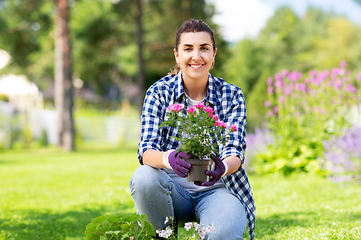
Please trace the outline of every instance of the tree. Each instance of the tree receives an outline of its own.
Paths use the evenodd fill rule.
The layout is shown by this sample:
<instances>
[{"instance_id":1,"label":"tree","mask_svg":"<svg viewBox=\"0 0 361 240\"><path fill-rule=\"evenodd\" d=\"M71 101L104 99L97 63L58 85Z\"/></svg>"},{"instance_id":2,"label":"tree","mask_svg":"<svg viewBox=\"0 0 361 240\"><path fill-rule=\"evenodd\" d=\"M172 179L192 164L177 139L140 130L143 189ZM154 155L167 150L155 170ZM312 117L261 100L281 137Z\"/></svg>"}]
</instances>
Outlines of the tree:
<instances>
[{"instance_id":1,"label":"tree","mask_svg":"<svg viewBox=\"0 0 361 240\"><path fill-rule=\"evenodd\" d=\"M55 103L58 114L58 145L63 147L64 151L70 151L74 149L74 137L73 106L72 76L71 63L71 49L69 40L68 21L68 4L67 0L57 0L56 3L57 15L55 27L56 27L55 32Z\"/></svg>"},{"instance_id":2,"label":"tree","mask_svg":"<svg viewBox=\"0 0 361 240\"><path fill-rule=\"evenodd\" d=\"M138 55L138 80L137 82L141 93L145 92L145 70L143 54L143 30L142 17L143 13L142 0L136 0L137 12L136 16L137 34ZM143 102L143 98L138 98L137 101L137 106L141 113L141 111Z\"/></svg>"}]
</instances>

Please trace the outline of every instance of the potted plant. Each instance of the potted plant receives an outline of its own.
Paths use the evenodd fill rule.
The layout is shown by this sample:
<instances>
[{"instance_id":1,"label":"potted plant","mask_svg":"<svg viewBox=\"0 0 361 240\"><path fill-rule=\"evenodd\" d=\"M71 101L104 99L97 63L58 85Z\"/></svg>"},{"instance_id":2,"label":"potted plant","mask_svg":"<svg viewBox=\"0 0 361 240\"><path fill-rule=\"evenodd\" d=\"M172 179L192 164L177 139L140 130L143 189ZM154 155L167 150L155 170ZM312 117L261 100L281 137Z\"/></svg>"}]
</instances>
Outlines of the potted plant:
<instances>
[{"instance_id":1,"label":"potted plant","mask_svg":"<svg viewBox=\"0 0 361 240\"><path fill-rule=\"evenodd\" d=\"M205 174L205 170L211 170L213 155L219 155L219 146L224 145L229 141L231 131L237 131L236 125L232 124L228 130L226 125L223 121L219 120L218 116L214 114L214 108L205 105L201 102L195 106L186 109L180 104L172 104L169 108L168 119L161 124L160 127L166 126L167 127L178 128L178 135L174 138L180 142L180 147L177 152L183 151L192 155L192 159L184 159L193 165L186 179L191 182L197 181L204 182L209 182L209 176Z\"/></svg>"}]
</instances>

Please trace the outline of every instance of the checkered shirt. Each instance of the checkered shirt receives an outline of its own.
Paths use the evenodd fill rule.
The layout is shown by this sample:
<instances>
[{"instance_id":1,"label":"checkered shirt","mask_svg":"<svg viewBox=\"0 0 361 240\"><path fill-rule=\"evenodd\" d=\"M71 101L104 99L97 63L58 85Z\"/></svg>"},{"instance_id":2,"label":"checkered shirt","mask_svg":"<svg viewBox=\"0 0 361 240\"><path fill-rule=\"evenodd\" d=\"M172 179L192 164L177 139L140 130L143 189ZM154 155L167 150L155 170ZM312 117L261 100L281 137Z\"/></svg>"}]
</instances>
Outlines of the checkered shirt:
<instances>
[{"instance_id":1,"label":"checkered shirt","mask_svg":"<svg viewBox=\"0 0 361 240\"><path fill-rule=\"evenodd\" d=\"M159 128L160 124L168 119L168 107L174 103L183 104L186 108L189 106L188 99L183 88L182 77L182 70L176 75L169 75L159 80L148 89L144 102L143 111L141 118L142 124L141 137L141 141L138 146L138 159L142 165L142 154L148 149L154 149L160 151L165 151L179 148L179 142L173 138L179 135L178 130L170 127L165 127ZM237 132L232 132L230 142L224 146L219 146L220 158L223 159L228 156L238 156L244 164L244 154L246 147L246 112L245 101L241 89L209 74L207 95L203 101L206 106L210 106L215 110L214 114L221 120L228 124L235 124L237 128ZM244 206L246 211L248 223L250 239L254 239L255 219L255 210L254 199L245 169L241 168L233 174L222 177L222 180L227 188L238 197Z\"/></svg>"}]
</instances>

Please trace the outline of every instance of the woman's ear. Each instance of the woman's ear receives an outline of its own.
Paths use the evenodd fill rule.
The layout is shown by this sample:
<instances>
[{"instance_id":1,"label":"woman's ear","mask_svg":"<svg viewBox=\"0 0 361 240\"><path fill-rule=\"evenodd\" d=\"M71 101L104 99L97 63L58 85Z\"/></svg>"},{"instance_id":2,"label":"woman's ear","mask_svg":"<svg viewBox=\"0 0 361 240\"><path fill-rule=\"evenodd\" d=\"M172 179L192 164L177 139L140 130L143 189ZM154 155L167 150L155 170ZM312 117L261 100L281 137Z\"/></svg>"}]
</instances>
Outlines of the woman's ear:
<instances>
[{"instance_id":1,"label":"woman's ear","mask_svg":"<svg viewBox=\"0 0 361 240\"><path fill-rule=\"evenodd\" d=\"M178 63L179 62L178 59L178 53L176 49L174 48L173 50L176 62Z\"/></svg>"},{"instance_id":2,"label":"woman's ear","mask_svg":"<svg viewBox=\"0 0 361 240\"><path fill-rule=\"evenodd\" d=\"M214 52L213 57L215 57L217 52L217 48L215 48Z\"/></svg>"}]
</instances>

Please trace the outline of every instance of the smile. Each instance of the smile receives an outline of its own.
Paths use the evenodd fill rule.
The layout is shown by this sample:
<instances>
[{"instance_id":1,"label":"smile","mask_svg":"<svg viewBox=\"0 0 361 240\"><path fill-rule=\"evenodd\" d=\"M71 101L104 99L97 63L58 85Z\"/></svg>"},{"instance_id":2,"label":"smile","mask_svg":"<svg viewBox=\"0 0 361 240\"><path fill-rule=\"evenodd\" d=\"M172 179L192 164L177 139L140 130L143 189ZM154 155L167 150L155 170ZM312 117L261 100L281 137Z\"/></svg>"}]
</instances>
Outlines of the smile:
<instances>
[{"instance_id":1,"label":"smile","mask_svg":"<svg viewBox=\"0 0 361 240\"><path fill-rule=\"evenodd\" d=\"M197 69L203 66L203 64L189 64L190 67L194 69Z\"/></svg>"}]
</instances>

